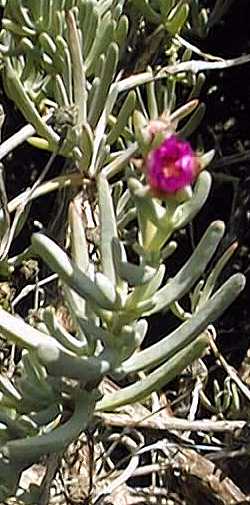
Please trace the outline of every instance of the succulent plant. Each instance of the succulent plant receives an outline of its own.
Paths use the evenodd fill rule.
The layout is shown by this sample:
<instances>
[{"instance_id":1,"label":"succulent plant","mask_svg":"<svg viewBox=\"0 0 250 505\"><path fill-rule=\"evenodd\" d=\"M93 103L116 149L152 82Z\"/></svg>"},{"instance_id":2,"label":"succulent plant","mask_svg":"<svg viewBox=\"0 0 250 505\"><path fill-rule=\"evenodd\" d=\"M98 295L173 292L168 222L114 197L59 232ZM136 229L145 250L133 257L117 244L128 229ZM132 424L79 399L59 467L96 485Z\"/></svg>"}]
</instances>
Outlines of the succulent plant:
<instances>
[{"instance_id":1,"label":"succulent plant","mask_svg":"<svg viewBox=\"0 0 250 505\"><path fill-rule=\"evenodd\" d=\"M64 301L72 321L71 333L60 321L53 306L40 309L33 319L33 326L4 310L0 309L0 330L4 338L24 349L15 377L0 376L0 500L17 493L20 476L23 470L48 454L60 452L83 431L92 425L96 413L113 410L144 399L174 378L203 353L210 343L208 328L233 301L244 287L244 278L240 273L233 276L217 289L219 274L232 253L232 248L221 258L208 277L204 273L224 234L224 224L218 220L209 226L193 253L174 277L168 278L166 268L177 246L173 234L190 223L206 201L211 185L211 175L204 169L213 156L213 152L202 154L193 150L186 137L196 129L204 113L204 108L196 99L202 77L179 72L179 55L172 37L184 28L189 29L189 2L129 2L126 9L137 9L145 19L157 25L163 19L166 31L171 40L170 66L176 64L175 71L148 68L143 72L129 76L122 75L122 57L126 48L129 25L123 1L97 0L18 1L8 0L5 7L0 49L5 90L31 125L22 136L38 147L60 153L76 162L79 172L37 184L12 202L6 202L6 213L16 210L17 221L22 217L25 224L24 211L32 199L42 194L70 184L79 186L79 193L69 205L69 244L67 252L43 232L33 233L28 255L40 258L58 277ZM192 308L177 328L163 337L155 344L140 350L147 333L147 317L163 310L177 311L177 302L193 291ZM106 376L118 381L127 377L133 378L133 383L101 397L99 386ZM190 87L190 95L186 104L176 107L176 90L179 83ZM4 266L13 267L25 257L26 252L14 259L3 254ZM131 228L136 221L136 236ZM89 239L89 229L94 237Z\"/></svg>"},{"instance_id":2,"label":"succulent plant","mask_svg":"<svg viewBox=\"0 0 250 505\"><path fill-rule=\"evenodd\" d=\"M129 2L133 5L134 9L142 13L148 21L158 26L162 23L170 33L175 35L179 33L182 28L185 30L189 30L202 38L206 37L210 29L217 23L218 23L228 10L233 2L233 0L217 0L212 9L209 5L206 9L199 0L188 0L184 1L168 0L132 0Z\"/></svg>"}]
</instances>

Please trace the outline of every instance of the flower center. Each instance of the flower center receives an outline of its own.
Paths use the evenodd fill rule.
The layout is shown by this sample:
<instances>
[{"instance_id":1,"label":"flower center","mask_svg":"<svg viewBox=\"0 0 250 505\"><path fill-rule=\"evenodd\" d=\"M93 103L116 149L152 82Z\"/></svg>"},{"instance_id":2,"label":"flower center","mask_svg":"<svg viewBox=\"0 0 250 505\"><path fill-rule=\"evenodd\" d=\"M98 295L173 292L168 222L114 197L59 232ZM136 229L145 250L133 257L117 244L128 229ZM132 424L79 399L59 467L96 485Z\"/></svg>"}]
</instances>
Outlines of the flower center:
<instances>
[{"instance_id":1,"label":"flower center","mask_svg":"<svg viewBox=\"0 0 250 505\"><path fill-rule=\"evenodd\" d=\"M166 178L173 177L178 177L180 174L180 170L175 162L168 162L163 168L163 173Z\"/></svg>"}]
</instances>

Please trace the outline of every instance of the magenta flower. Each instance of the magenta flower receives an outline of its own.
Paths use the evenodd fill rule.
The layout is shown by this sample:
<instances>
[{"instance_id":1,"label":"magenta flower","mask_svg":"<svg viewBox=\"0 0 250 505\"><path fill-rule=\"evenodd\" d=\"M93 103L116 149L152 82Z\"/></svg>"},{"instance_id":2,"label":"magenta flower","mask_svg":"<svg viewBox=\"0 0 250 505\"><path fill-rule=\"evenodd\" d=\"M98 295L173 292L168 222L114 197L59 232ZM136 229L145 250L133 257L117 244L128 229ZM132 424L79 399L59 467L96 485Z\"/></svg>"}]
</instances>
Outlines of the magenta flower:
<instances>
[{"instance_id":1,"label":"magenta flower","mask_svg":"<svg viewBox=\"0 0 250 505\"><path fill-rule=\"evenodd\" d=\"M161 145L150 152L146 160L146 170L148 183L154 195L159 197L163 197L170 193L171 194L182 189L186 186L192 184L198 173L200 168L198 159L189 142L179 139L176 135L172 135L163 141Z\"/></svg>"}]
</instances>

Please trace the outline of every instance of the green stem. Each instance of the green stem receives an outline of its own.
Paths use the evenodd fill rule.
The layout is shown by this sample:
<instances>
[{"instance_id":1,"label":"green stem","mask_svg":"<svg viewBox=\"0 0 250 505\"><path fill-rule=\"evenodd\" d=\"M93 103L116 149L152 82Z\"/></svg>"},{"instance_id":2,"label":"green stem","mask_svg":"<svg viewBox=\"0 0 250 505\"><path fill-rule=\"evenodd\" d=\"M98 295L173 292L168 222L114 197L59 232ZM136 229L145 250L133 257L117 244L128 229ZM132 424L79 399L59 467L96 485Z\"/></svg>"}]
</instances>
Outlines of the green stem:
<instances>
[{"instance_id":1,"label":"green stem","mask_svg":"<svg viewBox=\"0 0 250 505\"><path fill-rule=\"evenodd\" d=\"M60 452L69 444L79 436L79 434L85 430L90 422L93 413L95 402L94 394L82 390L79 394L76 400L75 409L69 421L50 432L42 435L7 442L1 449L2 456L11 462L22 463L24 466L35 462L43 455Z\"/></svg>"},{"instance_id":2,"label":"green stem","mask_svg":"<svg viewBox=\"0 0 250 505\"><path fill-rule=\"evenodd\" d=\"M205 330L207 326L216 320L230 305L243 289L245 284L245 277L241 274L235 274L219 289L207 303L203 305L201 310L195 314L189 319L170 334L155 344L144 350L134 355L126 361L125 361L118 371L124 375L153 367L167 359L171 358L171 356L187 345L194 341L199 334Z\"/></svg>"},{"instance_id":3,"label":"green stem","mask_svg":"<svg viewBox=\"0 0 250 505\"><path fill-rule=\"evenodd\" d=\"M195 343L190 344L176 354L168 361L156 370L143 379L130 386L124 388L111 394L105 395L103 399L97 403L96 411L111 411L124 405L134 403L142 400L147 397L153 392L159 390L178 375L189 365L196 359L199 358L208 344L208 338L203 336L197 339Z\"/></svg>"}]
</instances>

